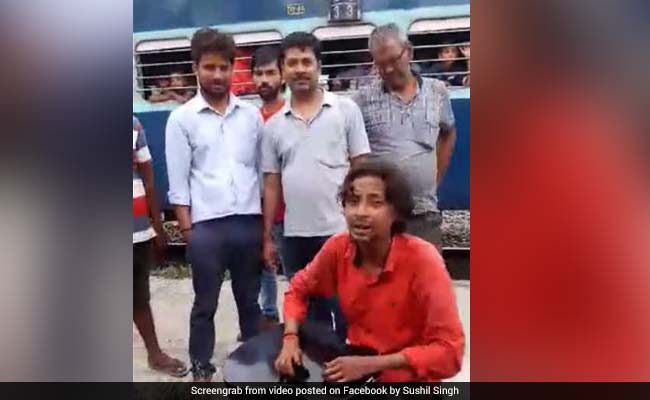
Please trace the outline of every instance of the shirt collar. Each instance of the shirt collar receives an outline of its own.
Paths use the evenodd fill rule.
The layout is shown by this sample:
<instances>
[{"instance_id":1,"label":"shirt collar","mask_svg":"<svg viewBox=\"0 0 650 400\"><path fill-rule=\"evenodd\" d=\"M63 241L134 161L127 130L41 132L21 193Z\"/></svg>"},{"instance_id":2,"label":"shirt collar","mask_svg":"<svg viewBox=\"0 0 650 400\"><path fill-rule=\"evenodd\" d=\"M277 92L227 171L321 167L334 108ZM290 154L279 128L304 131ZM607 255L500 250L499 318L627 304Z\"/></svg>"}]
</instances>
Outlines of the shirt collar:
<instances>
[{"instance_id":1,"label":"shirt collar","mask_svg":"<svg viewBox=\"0 0 650 400\"><path fill-rule=\"evenodd\" d=\"M411 70L412 73L415 77L417 81L418 87L418 91L419 91L423 84L423 79L421 75L417 72L415 70ZM382 89L384 93L390 93L390 91L388 87L385 82L386 81L382 81Z\"/></svg>"},{"instance_id":2,"label":"shirt collar","mask_svg":"<svg viewBox=\"0 0 650 400\"><path fill-rule=\"evenodd\" d=\"M337 98L335 94L325 90L319 89L323 91L323 97L321 107L322 108L325 106L332 107ZM281 110L284 115L288 115L292 113L291 102L290 99L285 101L285 103Z\"/></svg>"},{"instance_id":3,"label":"shirt collar","mask_svg":"<svg viewBox=\"0 0 650 400\"><path fill-rule=\"evenodd\" d=\"M279 103L279 107L265 111L264 107L262 105L260 108L260 112L265 116L270 116L283 109L287 102L285 99L281 99L281 102Z\"/></svg>"},{"instance_id":4,"label":"shirt collar","mask_svg":"<svg viewBox=\"0 0 650 400\"><path fill-rule=\"evenodd\" d=\"M209 109L218 114L224 116L228 115L241 105L241 101L238 97L231 93L229 94L229 98L227 107L223 115L209 105L199 90L198 92L192 100L194 109L197 114L207 109Z\"/></svg>"},{"instance_id":5,"label":"shirt collar","mask_svg":"<svg viewBox=\"0 0 650 400\"><path fill-rule=\"evenodd\" d=\"M395 270L395 266L398 255L399 250L397 248L401 246L403 238L402 235L392 235L391 242L389 252L382 274L386 272L392 272ZM353 263L356 255L357 247L355 243L348 234L349 244L344 256L347 262Z\"/></svg>"}]
</instances>

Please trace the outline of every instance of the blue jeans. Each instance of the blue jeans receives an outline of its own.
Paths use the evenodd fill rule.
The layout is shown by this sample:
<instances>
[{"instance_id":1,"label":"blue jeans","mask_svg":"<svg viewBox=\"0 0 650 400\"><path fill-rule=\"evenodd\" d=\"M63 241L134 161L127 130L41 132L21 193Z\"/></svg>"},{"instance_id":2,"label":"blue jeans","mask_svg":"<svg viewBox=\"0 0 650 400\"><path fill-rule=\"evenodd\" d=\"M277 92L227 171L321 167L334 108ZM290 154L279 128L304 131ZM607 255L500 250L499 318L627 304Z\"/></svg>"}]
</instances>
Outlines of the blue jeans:
<instances>
[{"instance_id":1,"label":"blue jeans","mask_svg":"<svg viewBox=\"0 0 650 400\"><path fill-rule=\"evenodd\" d=\"M285 274L290 281L294 274L305 267L315 256L320 250L323 245L329 238L329 236L315 237L284 237L284 260ZM336 298L313 297L310 301L307 318L312 321L318 322L327 326L334 331L340 340L344 342L347 336L347 324Z\"/></svg>"},{"instance_id":2,"label":"blue jeans","mask_svg":"<svg viewBox=\"0 0 650 400\"><path fill-rule=\"evenodd\" d=\"M279 314L277 306L277 287L276 274L265 268L264 268L262 272L260 296L259 300L263 315L267 317L276 319L279 318ZM278 256L278 269L283 265L282 256L283 222L275 223L272 228L272 237Z\"/></svg>"},{"instance_id":3,"label":"blue jeans","mask_svg":"<svg viewBox=\"0 0 650 400\"><path fill-rule=\"evenodd\" d=\"M244 341L258 334L259 329L260 309L257 300L259 295L262 264L260 251L262 232L262 221L260 215L237 215L197 223L193 225L188 248L188 257L191 264L193 286L195 295L190 320L190 337L189 350L191 362L205 366L209 364L213 354L215 342L215 329L214 318L217 308L220 290L226 269L230 270L232 288L238 312L240 330Z\"/></svg>"}]
</instances>

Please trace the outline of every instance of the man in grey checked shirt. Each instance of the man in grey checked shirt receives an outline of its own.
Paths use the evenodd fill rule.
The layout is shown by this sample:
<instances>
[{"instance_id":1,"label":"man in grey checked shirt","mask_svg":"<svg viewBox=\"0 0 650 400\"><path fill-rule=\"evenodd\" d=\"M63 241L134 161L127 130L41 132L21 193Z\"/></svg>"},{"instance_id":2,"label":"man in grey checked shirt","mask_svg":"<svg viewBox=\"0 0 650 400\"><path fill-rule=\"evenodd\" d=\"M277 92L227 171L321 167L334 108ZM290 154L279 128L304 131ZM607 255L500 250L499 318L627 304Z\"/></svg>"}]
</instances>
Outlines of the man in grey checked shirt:
<instances>
[{"instance_id":1,"label":"man in grey checked shirt","mask_svg":"<svg viewBox=\"0 0 650 400\"><path fill-rule=\"evenodd\" d=\"M413 55L413 48L395 23L376 27L369 38L369 49L381 79L361 89L354 97L362 112L371 150L370 156L394 163L406 177L411 187L415 203L414 212L407 224L407 232L434 244L440 251L442 242L441 224L442 220L437 204L436 190L448 167L453 151L456 137L455 122L448 91L444 83L435 79L423 78L413 72L410 65Z\"/></svg>"}]
</instances>

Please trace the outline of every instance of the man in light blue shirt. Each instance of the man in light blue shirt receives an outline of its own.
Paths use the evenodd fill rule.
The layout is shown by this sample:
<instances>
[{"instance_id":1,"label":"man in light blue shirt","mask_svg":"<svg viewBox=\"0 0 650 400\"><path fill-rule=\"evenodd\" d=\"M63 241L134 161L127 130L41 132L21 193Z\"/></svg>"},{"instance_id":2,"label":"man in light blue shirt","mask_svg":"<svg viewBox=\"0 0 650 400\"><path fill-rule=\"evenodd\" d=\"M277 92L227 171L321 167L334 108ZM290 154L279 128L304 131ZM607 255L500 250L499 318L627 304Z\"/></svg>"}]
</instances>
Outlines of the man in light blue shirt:
<instances>
[{"instance_id":1,"label":"man in light blue shirt","mask_svg":"<svg viewBox=\"0 0 650 400\"><path fill-rule=\"evenodd\" d=\"M213 29L206 28L196 32L192 38L191 53L200 89L195 97L172 112L167 123L166 136L166 154L169 183L169 200L174 206L181 230L188 247L188 257L192 267L192 276L195 295L190 324L190 356L194 381L210 381L216 369L211 363L215 342L214 318L225 269L230 271L234 295L238 310L240 329L243 341L256 335L259 329L260 309L257 300L260 288L262 232L259 168L261 132L263 123L258 110L230 93L236 47L230 36Z\"/></svg>"}]
</instances>

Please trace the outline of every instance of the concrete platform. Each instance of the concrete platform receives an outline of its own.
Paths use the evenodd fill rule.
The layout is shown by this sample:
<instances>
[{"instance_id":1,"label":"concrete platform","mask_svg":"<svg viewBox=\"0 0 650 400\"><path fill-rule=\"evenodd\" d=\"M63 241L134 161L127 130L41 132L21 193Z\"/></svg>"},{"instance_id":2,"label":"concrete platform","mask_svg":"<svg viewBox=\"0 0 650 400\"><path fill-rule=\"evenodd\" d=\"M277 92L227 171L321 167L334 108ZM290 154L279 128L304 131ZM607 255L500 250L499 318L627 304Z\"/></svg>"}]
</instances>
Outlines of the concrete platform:
<instances>
[{"instance_id":1,"label":"concrete platform","mask_svg":"<svg viewBox=\"0 0 650 400\"><path fill-rule=\"evenodd\" d=\"M159 340L163 349L176 358L188 363L189 318L193 293L190 279L175 280L151 277L151 302ZM229 280L222 287L217 314L215 318L217 337L213 361L217 367L215 381L222 381L222 368L227 355L240 345L235 339L239 332L237 320L236 308ZM449 381L470 381L470 288L469 281L455 281L455 287L460 314L467 338L466 351L461 372ZM147 355L142 341L134 326L133 331L133 381L138 382L173 381L179 380L151 370L147 367ZM278 282L279 291L278 305L281 309L283 296L279 295L287 289L287 282L282 276ZM188 376L183 380L190 381L192 376Z\"/></svg>"}]
</instances>

